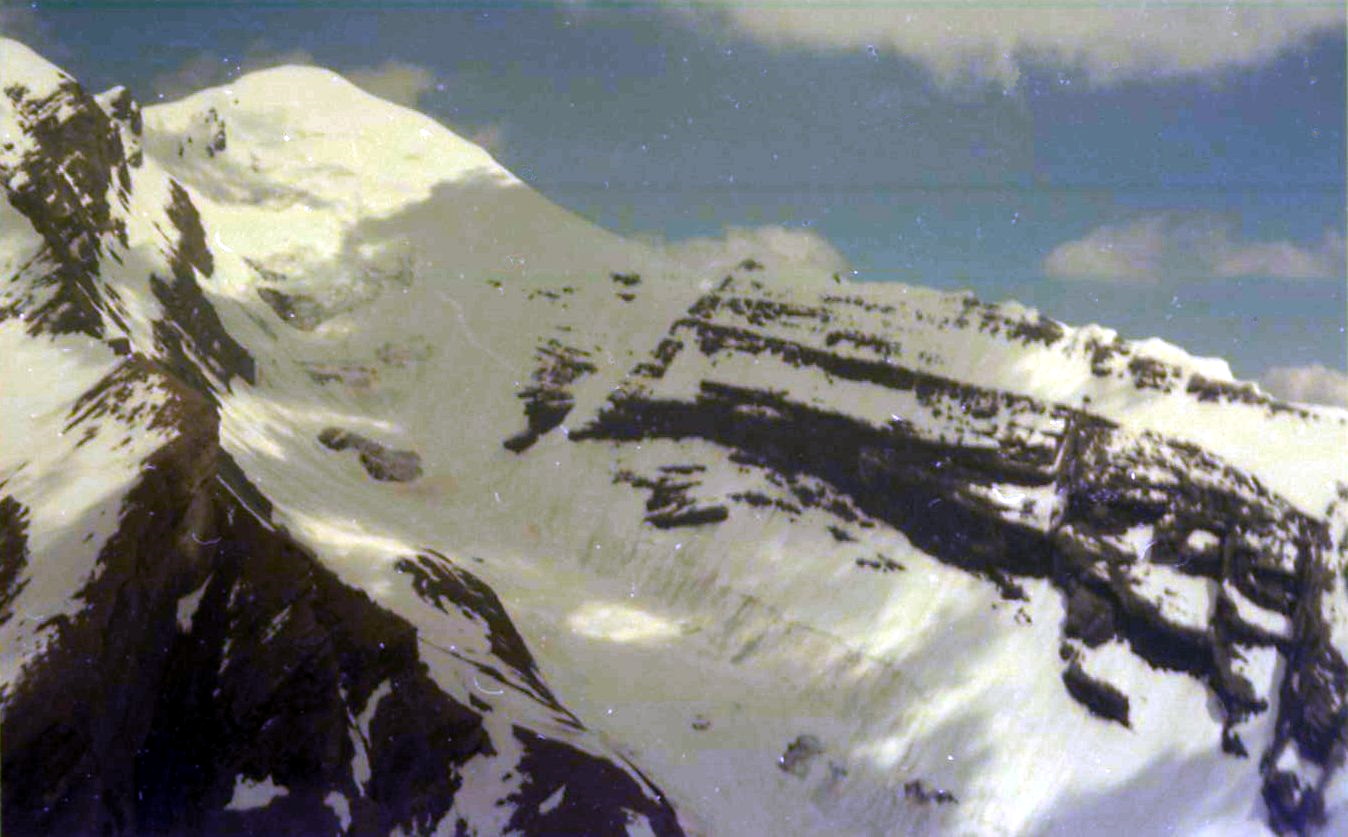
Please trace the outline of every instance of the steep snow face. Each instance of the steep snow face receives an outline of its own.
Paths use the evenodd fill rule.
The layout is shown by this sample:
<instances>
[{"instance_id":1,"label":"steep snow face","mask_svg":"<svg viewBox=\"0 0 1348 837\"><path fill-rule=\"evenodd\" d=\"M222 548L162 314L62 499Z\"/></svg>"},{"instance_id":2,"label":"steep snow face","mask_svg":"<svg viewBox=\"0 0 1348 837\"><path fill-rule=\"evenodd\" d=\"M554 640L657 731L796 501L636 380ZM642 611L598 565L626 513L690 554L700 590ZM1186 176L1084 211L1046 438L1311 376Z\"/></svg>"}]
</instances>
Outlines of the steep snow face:
<instances>
[{"instance_id":1,"label":"steep snow face","mask_svg":"<svg viewBox=\"0 0 1348 837\"><path fill-rule=\"evenodd\" d=\"M518 183L481 150L437 128L430 119L371 98L336 74L314 68L283 67L247 76L232 85L199 93L173 104L148 110L146 150L172 173L222 208L215 213L219 245L299 266L320 264L341 256L342 237L358 222L383 217L429 199L437 186L478 179L495 187ZM363 171L382 173L378 180L358 176Z\"/></svg>"},{"instance_id":2,"label":"steep snow face","mask_svg":"<svg viewBox=\"0 0 1348 837\"><path fill-rule=\"evenodd\" d=\"M358 265L373 261L385 270L415 258L419 269L438 272L448 281L490 271L504 277L592 272L608 255L622 260L642 250L588 225L537 196L483 151L425 116L372 97L333 72L305 67L283 67L249 75L227 86L204 91L177 102L146 109L146 152L199 194L213 220L214 250L241 253L292 280L314 277L317 290L331 294L346 284L359 284ZM414 253L407 239L421 239Z\"/></svg>"},{"instance_id":3,"label":"steep snow face","mask_svg":"<svg viewBox=\"0 0 1348 837\"><path fill-rule=\"evenodd\" d=\"M648 779L583 726L553 695L497 596L467 569L423 544L387 537L374 560L392 575L367 591L339 578L344 552L320 558L281 526L278 512L220 444L219 414L274 366L295 367L291 358L257 360L234 335L267 336L268 298L252 295L250 266L235 253L217 257L197 205L212 205L166 172L141 146L142 116L123 90L92 98L60 71L6 40L0 58L24 60L0 103L5 131L0 178L6 189L0 340L6 397L0 417L0 610L5 830L23 833L142 833L147 831L366 832L604 832L680 833L676 815ZM370 439L347 437L392 480L414 472ZM375 603L397 585L399 613Z\"/></svg>"},{"instance_id":4,"label":"steep snow face","mask_svg":"<svg viewBox=\"0 0 1348 837\"><path fill-rule=\"evenodd\" d=\"M152 431L140 414L126 416L74 452L50 443L31 453L0 437L0 546L23 542L26 559L0 566L6 606L37 609L81 615L77 592L102 559L40 499L34 475L71 492L49 461L82 476L109 462L108 502L123 504L146 479L146 454L195 463L154 501L182 511L166 566L191 566L158 589L152 634L174 649L164 691L146 734L149 813L128 802L121 822L308 829L754 833L1037 832L1300 829L1341 824L1348 617L1335 480L1348 475L1348 414L1283 405L1232 379L1226 366L1156 341L1128 344L1107 328L1063 326L1027 309L906 286L862 286L745 261L726 276L688 276L656 251L594 228L536 195L485 154L425 117L370 97L327 71L282 67L140 113L115 90L97 105L133 165L103 215L70 211L69 236L17 196L47 168L4 161L19 233L2 230L0 261L20 289L0 333L24 367L70 369L60 394L34 390L1 424L38 439L127 354L158 385L124 400L134 405L182 389L202 413ZM89 322L70 352L31 324L46 288L93 290ZM187 799L170 779L196 755L211 766ZM27 651L5 658L5 700L14 701L13 667L42 662ZM42 576L34 543L73 568ZM324 710L297 721L307 690L323 695ZM32 157L57 155L71 139L55 133ZM134 513L90 543L124 537ZM33 268L38 252L66 273Z\"/></svg>"}]
</instances>

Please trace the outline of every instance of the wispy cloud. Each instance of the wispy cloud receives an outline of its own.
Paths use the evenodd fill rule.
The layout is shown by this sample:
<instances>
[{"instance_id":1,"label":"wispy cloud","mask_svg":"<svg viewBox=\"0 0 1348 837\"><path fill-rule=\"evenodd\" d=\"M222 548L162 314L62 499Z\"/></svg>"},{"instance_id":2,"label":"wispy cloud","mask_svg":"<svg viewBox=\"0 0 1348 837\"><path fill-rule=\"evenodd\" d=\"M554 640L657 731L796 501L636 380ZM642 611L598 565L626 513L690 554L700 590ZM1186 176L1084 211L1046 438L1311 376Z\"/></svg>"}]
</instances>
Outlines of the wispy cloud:
<instances>
[{"instance_id":1,"label":"wispy cloud","mask_svg":"<svg viewBox=\"0 0 1348 837\"><path fill-rule=\"evenodd\" d=\"M1096 228L1083 238L1058 245L1044 260L1043 271L1049 277L1067 279L1096 279L1153 282L1164 279L1258 277L1286 279L1345 278L1345 240L1341 233L1327 232L1319 242L1300 243L1283 240L1263 242L1239 240L1231 221L1211 214L1174 212L1153 214Z\"/></svg>"},{"instance_id":2,"label":"wispy cloud","mask_svg":"<svg viewBox=\"0 0 1348 837\"><path fill-rule=\"evenodd\" d=\"M1286 241L1254 243L1231 247L1216 265L1216 274L1225 277L1248 276L1266 276L1276 278L1332 278L1345 279L1345 239L1341 233L1327 233L1318 245L1302 246Z\"/></svg>"},{"instance_id":3,"label":"wispy cloud","mask_svg":"<svg viewBox=\"0 0 1348 837\"><path fill-rule=\"evenodd\" d=\"M173 70L155 77L151 83L151 92L160 100L171 100L181 98L199 90L221 84L249 72L285 65L311 65L315 63L312 55L303 49L272 50L261 44L254 44L241 57L233 59L208 51L198 53Z\"/></svg>"},{"instance_id":4,"label":"wispy cloud","mask_svg":"<svg viewBox=\"0 0 1348 837\"><path fill-rule=\"evenodd\" d=\"M772 225L751 228L729 227L720 238L694 238L672 243L653 242L663 247L667 254L705 278L715 278L747 259L753 259L768 268L785 269L800 269L825 273L845 273L850 269L846 258L823 236L813 230Z\"/></svg>"},{"instance_id":5,"label":"wispy cloud","mask_svg":"<svg viewBox=\"0 0 1348 837\"><path fill-rule=\"evenodd\" d=\"M1277 0L1256 5L1200 0L1167 0L1122 4L1110 0L1050 5L979 0L934 3L929 0L888 0L840 4L833 0L717 0L709 5L670 0L670 5L701 15L709 8L743 32L766 43L824 49L894 51L922 62L944 81L994 79L1010 87L1017 81L1024 59L1042 60L1083 68L1095 82L1108 83L1132 78L1204 72L1227 67L1259 64L1316 31L1343 30L1342 8L1296 0Z\"/></svg>"},{"instance_id":6,"label":"wispy cloud","mask_svg":"<svg viewBox=\"0 0 1348 837\"><path fill-rule=\"evenodd\" d=\"M1260 379L1261 386L1277 397L1290 401L1348 407L1348 375L1318 364L1306 366L1270 368Z\"/></svg>"},{"instance_id":7,"label":"wispy cloud","mask_svg":"<svg viewBox=\"0 0 1348 837\"><path fill-rule=\"evenodd\" d=\"M249 47L241 57L233 59L207 51L196 54L174 70L156 77L152 82L152 92L160 99L176 99L205 88L219 85L250 72L285 65L313 65L317 63L311 53L302 49L273 49L261 41ZM342 74L350 81L373 95L404 106L416 107L424 94L437 88L438 80L433 72L423 67L395 60L388 60L376 66L348 69Z\"/></svg>"},{"instance_id":8,"label":"wispy cloud","mask_svg":"<svg viewBox=\"0 0 1348 837\"><path fill-rule=\"evenodd\" d=\"M389 60L375 67L354 69L343 73L346 78L359 87L376 96L403 106L415 108L424 94L436 88L437 80L435 74L426 68L397 60Z\"/></svg>"},{"instance_id":9,"label":"wispy cloud","mask_svg":"<svg viewBox=\"0 0 1348 837\"><path fill-rule=\"evenodd\" d=\"M494 157L499 159L503 154L505 147L505 136L506 132L504 126L498 123L493 123L466 130L465 138L482 148Z\"/></svg>"}]
</instances>

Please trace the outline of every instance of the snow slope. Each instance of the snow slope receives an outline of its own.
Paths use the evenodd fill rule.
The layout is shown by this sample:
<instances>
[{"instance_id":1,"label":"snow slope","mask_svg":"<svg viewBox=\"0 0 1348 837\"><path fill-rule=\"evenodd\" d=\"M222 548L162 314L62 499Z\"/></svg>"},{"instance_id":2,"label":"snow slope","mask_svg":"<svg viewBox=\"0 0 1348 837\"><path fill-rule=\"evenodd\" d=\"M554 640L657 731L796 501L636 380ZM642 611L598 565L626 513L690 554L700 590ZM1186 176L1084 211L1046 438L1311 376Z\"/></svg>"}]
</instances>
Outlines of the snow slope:
<instances>
[{"instance_id":1,"label":"snow slope","mask_svg":"<svg viewBox=\"0 0 1348 837\"><path fill-rule=\"evenodd\" d=\"M65 662L35 645L59 612L79 623L93 575L112 573L149 461L185 438L211 454L212 496L185 477L153 500L214 521L176 559L196 568L156 587L163 615L145 623L188 648L214 643L210 669L228 694L274 690L273 717L292 699L267 673L288 670L296 603L339 614L333 647L385 647L348 624L377 624L416 641L382 679L347 673L331 688L336 762L280 776L276 746L257 728L258 751L229 756L194 798L163 801L172 823L323 823L323 830L530 832L554 828L729 834L1050 833L1325 831L1348 826L1344 773L1348 623L1338 481L1348 481L1348 412L1284 404L1232 379L1226 366L1154 340L1129 344L1102 327L1069 328L1028 309L901 285L865 286L748 259L727 276L692 276L658 251L595 228L535 194L482 151L421 114L375 99L326 70L280 67L135 114L115 92L100 99L114 175L66 193L46 166L70 140L24 116L61 87L59 72L22 47L4 41L3 66L27 88L6 110L2 233L4 378L35 382L0 412L0 491L12 505L3 573L4 694L7 776L34 723L23 712ZM453 783L404 789L376 740L443 740L423 729L388 731L398 694L400 717L451 717L484 746L412 747L415 764L452 764ZM50 430L128 357L152 364L120 397L142 409L76 447ZM180 389L207 420L145 422ZM63 125L93 102L68 90L46 105ZM127 801L122 823L165 821ZM171 706L140 722L157 742ZM92 295L43 307L73 283ZM30 181L56 197L24 202Z\"/></svg>"}]
</instances>

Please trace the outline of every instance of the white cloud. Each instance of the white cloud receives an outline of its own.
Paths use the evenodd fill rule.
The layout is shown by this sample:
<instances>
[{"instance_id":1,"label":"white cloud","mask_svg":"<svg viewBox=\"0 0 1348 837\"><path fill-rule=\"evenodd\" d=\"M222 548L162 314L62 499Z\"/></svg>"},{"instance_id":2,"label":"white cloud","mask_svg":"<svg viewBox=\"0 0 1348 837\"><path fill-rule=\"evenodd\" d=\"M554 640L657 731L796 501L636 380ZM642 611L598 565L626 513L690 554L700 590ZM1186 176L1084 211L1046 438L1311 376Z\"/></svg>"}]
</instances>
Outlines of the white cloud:
<instances>
[{"instance_id":1,"label":"white cloud","mask_svg":"<svg viewBox=\"0 0 1348 837\"><path fill-rule=\"evenodd\" d=\"M1158 218L1150 218L1119 225L1105 225L1094 230L1084 238L1059 245L1045 259L1043 269L1048 276L1062 278L1087 278L1126 279L1152 281L1159 277L1160 264L1165 248L1164 222Z\"/></svg>"},{"instance_id":2,"label":"white cloud","mask_svg":"<svg viewBox=\"0 0 1348 837\"><path fill-rule=\"evenodd\" d=\"M1107 83L1132 78L1202 72L1222 68L1261 63L1313 32L1344 28L1343 8L1304 0L1280 0L1247 6L1222 0L1156 0L1123 4L1110 0L1045 6L1016 0L959 0L937 3L926 0L893 0L840 5L834 0L715 0L712 7L743 32L766 43L824 49L889 49L922 62L944 81L994 79L1009 87L1017 81L1022 59L1033 58L1084 68L1094 81ZM669 0L675 6L696 15L708 7Z\"/></svg>"},{"instance_id":3,"label":"white cloud","mask_svg":"<svg viewBox=\"0 0 1348 837\"><path fill-rule=\"evenodd\" d=\"M754 259L767 268L797 270L825 273L847 273L850 269L847 259L825 238L812 230L772 225L753 228L729 227L721 238L695 238L661 245L668 255L704 277L715 278L747 259Z\"/></svg>"},{"instance_id":4,"label":"white cloud","mask_svg":"<svg viewBox=\"0 0 1348 837\"><path fill-rule=\"evenodd\" d=\"M259 41L250 46L240 58L230 59L208 51L197 54L172 71L156 77L151 84L153 92L161 99L177 99L202 89L222 84L242 74L283 65L313 65L317 62L312 54L302 49L276 50ZM415 107L422 95L437 85L436 76L428 69L396 60L388 60L378 66L352 69L342 73L348 80L372 94L401 105Z\"/></svg>"},{"instance_id":5,"label":"white cloud","mask_svg":"<svg viewBox=\"0 0 1348 837\"><path fill-rule=\"evenodd\" d=\"M1308 366L1271 368L1261 377L1260 384L1268 391L1278 397L1290 401L1348 407L1348 375L1318 364Z\"/></svg>"},{"instance_id":6,"label":"white cloud","mask_svg":"<svg viewBox=\"0 0 1348 837\"><path fill-rule=\"evenodd\" d=\"M222 84L245 73L285 65L311 65L315 63L313 56L305 50L299 49L276 51L270 50L259 44L254 44L239 59L230 59L209 51L198 53L173 70L155 77L151 82L152 91L158 99L171 100L181 98L202 89Z\"/></svg>"},{"instance_id":7,"label":"white cloud","mask_svg":"<svg viewBox=\"0 0 1348 837\"><path fill-rule=\"evenodd\" d=\"M1320 242L1306 244L1287 241L1255 242L1238 240L1230 221L1207 213L1157 213L1118 223L1100 226L1081 239L1060 244L1044 259L1043 270L1047 276L1066 279L1099 279L1153 282L1165 279L1256 276L1285 279L1345 278L1345 241L1342 234L1328 231Z\"/></svg>"},{"instance_id":8,"label":"white cloud","mask_svg":"<svg viewBox=\"0 0 1348 837\"><path fill-rule=\"evenodd\" d=\"M342 73L346 78L359 87L376 96L403 106L416 108L421 96L435 87L437 82L436 75L426 68L395 60L388 60L376 67L356 69Z\"/></svg>"},{"instance_id":9,"label":"white cloud","mask_svg":"<svg viewBox=\"0 0 1348 837\"><path fill-rule=\"evenodd\" d=\"M202 52L189 59L172 71L158 75L151 80L151 92L159 99L174 100L190 94L198 90L218 84L229 78L231 69L227 62L218 55L210 52Z\"/></svg>"},{"instance_id":10,"label":"white cloud","mask_svg":"<svg viewBox=\"0 0 1348 837\"><path fill-rule=\"evenodd\" d=\"M1253 275L1281 278L1345 278L1345 239L1341 233L1327 232L1320 244L1308 248L1285 241L1249 244L1231 248L1216 265L1218 275L1226 277Z\"/></svg>"}]
</instances>

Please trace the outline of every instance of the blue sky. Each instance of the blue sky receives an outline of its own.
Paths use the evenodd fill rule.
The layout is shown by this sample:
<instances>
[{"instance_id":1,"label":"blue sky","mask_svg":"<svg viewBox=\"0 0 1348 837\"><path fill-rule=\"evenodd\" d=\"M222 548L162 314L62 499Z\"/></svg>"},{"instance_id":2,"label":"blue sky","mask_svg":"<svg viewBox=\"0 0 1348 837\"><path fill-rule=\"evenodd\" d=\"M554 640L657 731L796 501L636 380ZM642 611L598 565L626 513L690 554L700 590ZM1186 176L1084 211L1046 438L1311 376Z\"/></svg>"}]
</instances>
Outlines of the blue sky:
<instances>
[{"instance_id":1,"label":"blue sky","mask_svg":"<svg viewBox=\"0 0 1348 837\"><path fill-rule=\"evenodd\" d=\"M1284 3L1232 7L1206 3L1097 4L1087 3L713 2L688 7L656 2L392 4L157 4L0 6L0 24L95 88L125 82L146 102L221 81L244 69L284 61L312 62L343 72L387 96L408 102L488 145L504 164L554 200L618 231L674 239L721 234L726 227L784 225L826 238L864 279L970 289L986 300L1017 298L1067 322L1100 321L1132 337L1159 335L1198 353L1227 356L1238 374L1290 389L1290 373L1267 374L1272 367L1328 367L1296 378L1307 394L1332 401L1345 367L1345 44L1342 6Z\"/></svg>"}]
</instances>

